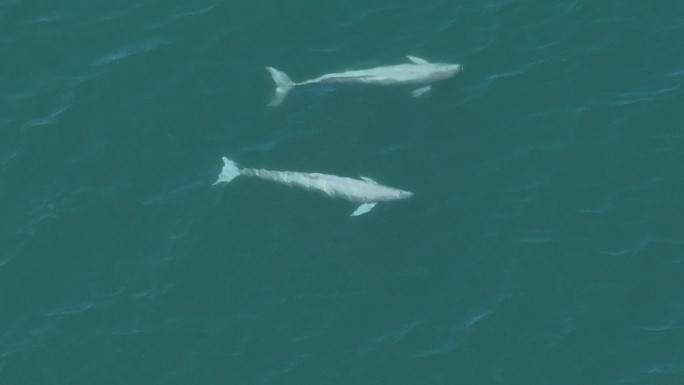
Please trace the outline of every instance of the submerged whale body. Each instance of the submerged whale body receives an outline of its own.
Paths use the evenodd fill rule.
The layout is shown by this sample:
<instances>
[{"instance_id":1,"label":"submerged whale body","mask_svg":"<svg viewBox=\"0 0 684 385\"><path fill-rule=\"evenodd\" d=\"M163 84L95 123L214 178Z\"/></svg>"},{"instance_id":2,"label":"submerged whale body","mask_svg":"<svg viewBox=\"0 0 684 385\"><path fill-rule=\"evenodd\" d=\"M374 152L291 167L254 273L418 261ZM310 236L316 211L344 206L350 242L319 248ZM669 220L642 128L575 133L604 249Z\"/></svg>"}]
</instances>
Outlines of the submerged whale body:
<instances>
[{"instance_id":1,"label":"submerged whale body","mask_svg":"<svg viewBox=\"0 0 684 385\"><path fill-rule=\"evenodd\" d=\"M450 78L463 70L462 64L430 63L424 59L413 56L407 56L411 63L378 67L370 69L349 71L328 74L312 79L297 83L292 81L287 74L272 67L266 67L276 84L275 96L269 106L277 106L281 104L289 92L296 86L321 83L356 84L364 84L385 86L390 85L420 85L412 93L415 98L431 90L430 83Z\"/></svg>"},{"instance_id":2,"label":"submerged whale body","mask_svg":"<svg viewBox=\"0 0 684 385\"><path fill-rule=\"evenodd\" d=\"M229 182L239 175L251 176L290 186L298 187L307 190L320 192L330 197L343 199L352 202L362 204L350 216L356 216L366 213L372 209L378 202L405 199L411 197L414 193L378 184L369 178L362 177L358 179L318 173L311 173L244 168L239 169L233 161L223 157L224 166L215 184Z\"/></svg>"}]
</instances>

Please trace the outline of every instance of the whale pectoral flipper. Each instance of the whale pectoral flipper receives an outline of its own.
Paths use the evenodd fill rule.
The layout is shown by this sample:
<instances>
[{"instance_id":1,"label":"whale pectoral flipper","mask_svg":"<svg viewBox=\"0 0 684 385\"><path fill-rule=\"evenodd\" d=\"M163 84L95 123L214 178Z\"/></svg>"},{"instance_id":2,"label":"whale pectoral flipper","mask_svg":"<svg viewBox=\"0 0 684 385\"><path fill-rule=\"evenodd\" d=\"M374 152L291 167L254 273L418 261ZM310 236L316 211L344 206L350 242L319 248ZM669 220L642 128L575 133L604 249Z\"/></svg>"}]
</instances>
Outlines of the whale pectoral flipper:
<instances>
[{"instance_id":1,"label":"whale pectoral flipper","mask_svg":"<svg viewBox=\"0 0 684 385\"><path fill-rule=\"evenodd\" d=\"M428 86L421 87L416 89L412 91L412 96L415 97L413 98L418 97L430 91L431 90L431 86L427 85Z\"/></svg>"},{"instance_id":2,"label":"whale pectoral flipper","mask_svg":"<svg viewBox=\"0 0 684 385\"><path fill-rule=\"evenodd\" d=\"M359 206L350 216L358 216L364 214L368 212L373 208L374 208L377 203L364 203Z\"/></svg>"},{"instance_id":3,"label":"whale pectoral flipper","mask_svg":"<svg viewBox=\"0 0 684 385\"><path fill-rule=\"evenodd\" d=\"M416 64L429 64L429 62L427 60L417 57L409 55L407 55L407 58L412 62Z\"/></svg>"}]
</instances>

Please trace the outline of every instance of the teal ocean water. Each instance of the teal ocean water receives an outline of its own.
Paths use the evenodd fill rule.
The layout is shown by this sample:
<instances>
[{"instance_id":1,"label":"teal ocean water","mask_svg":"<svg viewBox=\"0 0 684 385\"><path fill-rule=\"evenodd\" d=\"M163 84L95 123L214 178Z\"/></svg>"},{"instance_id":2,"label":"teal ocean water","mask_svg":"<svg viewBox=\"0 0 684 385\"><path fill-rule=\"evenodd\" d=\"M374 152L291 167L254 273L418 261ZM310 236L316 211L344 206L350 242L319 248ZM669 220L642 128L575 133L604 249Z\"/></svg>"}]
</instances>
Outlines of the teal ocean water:
<instances>
[{"instance_id":1,"label":"teal ocean water","mask_svg":"<svg viewBox=\"0 0 684 385\"><path fill-rule=\"evenodd\" d=\"M684 384L684 3L557 1L254 1L194 0L54 1L0 0L0 385L32 384ZM274 85L264 66L274 66L300 81L327 73L407 62L406 55L464 65L464 71L415 100L406 87L314 86L293 90L280 108L269 108ZM382 203L364 216L349 217L356 204L248 177L213 187L224 155L247 167L370 177L379 182L416 193L410 200Z\"/></svg>"}]
</instances>

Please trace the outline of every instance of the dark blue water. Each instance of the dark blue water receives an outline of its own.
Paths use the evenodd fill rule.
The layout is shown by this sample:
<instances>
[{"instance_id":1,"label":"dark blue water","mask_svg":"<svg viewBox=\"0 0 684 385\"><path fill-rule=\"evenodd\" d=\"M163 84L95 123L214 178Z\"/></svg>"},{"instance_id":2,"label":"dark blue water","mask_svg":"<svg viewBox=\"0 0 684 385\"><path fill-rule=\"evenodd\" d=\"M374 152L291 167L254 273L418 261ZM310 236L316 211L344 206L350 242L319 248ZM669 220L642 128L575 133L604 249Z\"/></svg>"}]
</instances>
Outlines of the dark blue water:
<instances>
[{"instance_id":1,"label":"dark blue water","mask_svg":"<svg viewBox=\"0 0 684 385\"><path fill-rule=\"evenodd\" d=\"M0 384L684 384L684 28L684 3L552 1L407 1L287 2L130 0L117 2L0 0ZM414 100L408 88L314 86L293 90L280 108L268 108L274 86L264 66L274 66L300 82L326 73L408 62L405 55L464 65L465 71ZM224 155L247 167L365 177L416 193L410 200L382 203L361 217L349 217L356 204L247 177L213 187Z\"/></svg>"}]
</instances>

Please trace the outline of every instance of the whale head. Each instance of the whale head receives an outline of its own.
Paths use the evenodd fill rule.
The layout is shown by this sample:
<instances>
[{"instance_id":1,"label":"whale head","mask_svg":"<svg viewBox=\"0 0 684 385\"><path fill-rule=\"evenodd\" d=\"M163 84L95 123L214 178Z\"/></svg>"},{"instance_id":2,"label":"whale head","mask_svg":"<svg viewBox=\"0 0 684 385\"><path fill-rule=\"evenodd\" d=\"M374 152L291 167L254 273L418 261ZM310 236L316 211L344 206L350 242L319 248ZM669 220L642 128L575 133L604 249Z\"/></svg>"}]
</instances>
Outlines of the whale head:
<instances>
[{"instance_id":1,"label":"whale head","mask_svg":"<svg viewBox=\"0 0 684 385\"><path fill-rule=\"evenodd\" d=\"M438 69L438 70L444 74L447 78L455 75L462 71L463 71L463 66L459 64L439 63L438 65L437 63Z\"/></svg>"},{"instance_id":2,"label":"whale head","mask_svg":"<svg viewBox=\"0 0 684 385\"><path fill-rule=\"evenodd\" d=\"M400 190L398 194L397 195L397 199L407 199L413 196L413 193L408 191Z\"/></svg>"},{"instance_id":3,"label":"whale head","mask_svg":"<svg viewBox=\"0 0 684 385\"><path fill-rule=\"evenodd\" d=\"M429 76L429 81L435 81L448 79L454 76L463 70L463 66L459 64L441 63L430 63Z\"/></svg>"}]
</instances>

